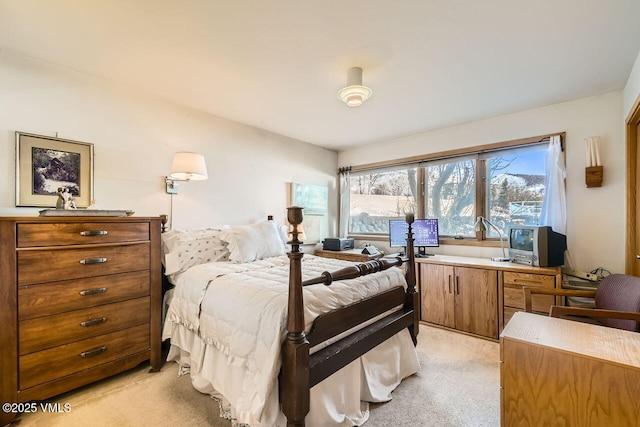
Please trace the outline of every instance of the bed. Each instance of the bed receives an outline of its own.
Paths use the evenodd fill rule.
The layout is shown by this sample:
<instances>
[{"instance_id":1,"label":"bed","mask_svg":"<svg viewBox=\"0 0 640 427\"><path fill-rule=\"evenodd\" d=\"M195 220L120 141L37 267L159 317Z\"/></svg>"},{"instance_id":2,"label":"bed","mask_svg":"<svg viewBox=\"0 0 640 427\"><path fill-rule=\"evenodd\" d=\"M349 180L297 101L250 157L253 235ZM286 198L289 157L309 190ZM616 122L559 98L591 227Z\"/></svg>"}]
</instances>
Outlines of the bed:
<instances>
[{"instance_id":1,"label":"bed","mask_svg":"<svg viewBox=\"0 0 640 427\"><path fill-rule=\"evenodd\" d=\"M382 259L359 264L305 254L300 251L298 227L302 220L302 207L287 208L291 240L283 228L271 220L249 226L219 227L191 236L177 249L175 232L164 240L167 273L175 287L171 292L163 329L163 340L171 339L167 360L177 362L181 373L189 373L194 387L219 401L222 416L241 426L362 425L368 418L368 402L386 402L401 380L419 370L415 348L418 332L418 306L413 259L412 215L406 216L409 227L406 258Z\"/></svg>"}]
</instances>

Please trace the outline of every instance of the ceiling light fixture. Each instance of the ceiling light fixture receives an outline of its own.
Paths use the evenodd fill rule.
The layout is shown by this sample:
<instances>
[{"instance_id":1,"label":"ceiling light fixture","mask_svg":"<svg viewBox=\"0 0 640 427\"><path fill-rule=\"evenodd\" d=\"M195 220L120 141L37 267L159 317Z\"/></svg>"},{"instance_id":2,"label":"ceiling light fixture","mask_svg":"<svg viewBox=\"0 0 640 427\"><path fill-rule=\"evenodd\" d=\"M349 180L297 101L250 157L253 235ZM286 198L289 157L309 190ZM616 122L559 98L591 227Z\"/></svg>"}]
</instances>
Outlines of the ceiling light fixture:
<instances>
[{"instance_id":1,"label":"ceiling light fixture","mask_svg":"<svg viewBox=\"0 0 640 427\"><path fill-rule=\"evenodd\" d=\"M372 94L372 89L362 85L362 68L358 67L353 67L348 70L347 77L347 86L340 90L337 94L338 98L342 101L345 102L348 107L360 107Z\"/></svg>"}]
</instances>

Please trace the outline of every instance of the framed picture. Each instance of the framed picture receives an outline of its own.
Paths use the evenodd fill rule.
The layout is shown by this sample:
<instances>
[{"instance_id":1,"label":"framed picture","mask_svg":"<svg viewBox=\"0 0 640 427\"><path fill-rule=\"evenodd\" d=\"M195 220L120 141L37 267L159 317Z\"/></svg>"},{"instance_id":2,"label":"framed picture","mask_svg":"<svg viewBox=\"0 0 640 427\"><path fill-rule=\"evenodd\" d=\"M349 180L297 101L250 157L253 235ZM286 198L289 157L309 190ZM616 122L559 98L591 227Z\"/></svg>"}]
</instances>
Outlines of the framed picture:
<instances>
[{"instance_id":1,"label":"framed picture","mask_svg":"<svg viewBox=\"0 0 640 427\"><path fill-rule=\"evenodd\" d=\"M93 197L93 144L19 132L16 132L16 206L33 207L56 207L56 203L60 189L68 189L77 207L85 207L89 206Z\"/></svg>"},{"instance_id":2,"label":"framed picture","mask_svg":"<svg viewBox=\"0 0 640 427\"><path fill-rule=\"evenodd\" d=\"M304 218L302 224L305 236L303 240L305 244L315 244L321 241L328 227L328 220L326 215L328 210L328 186L309 185L297 183L290 183L288 198L289 206L300 206L304 208L303 212Z\"/></svg>"}]
</instances>

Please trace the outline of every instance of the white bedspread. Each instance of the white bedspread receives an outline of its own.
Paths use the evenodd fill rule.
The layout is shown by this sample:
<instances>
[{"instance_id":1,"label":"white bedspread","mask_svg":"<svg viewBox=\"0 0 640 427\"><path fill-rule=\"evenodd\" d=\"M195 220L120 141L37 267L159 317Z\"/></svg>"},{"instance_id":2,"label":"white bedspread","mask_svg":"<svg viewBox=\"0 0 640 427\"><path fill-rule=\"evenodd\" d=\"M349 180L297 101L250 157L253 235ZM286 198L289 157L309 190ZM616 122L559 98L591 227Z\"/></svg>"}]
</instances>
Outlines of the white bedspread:
<instances>
[{"instance_id":1,"label":"white bedspread","mask_svg":"<svg viewBox=\"0 0 640 427\"><path fill-rule=\"evenodd\" d=\"M278 393L273 390L280 368L280 351L286 328L289 261L286 255L245 264L213 263L195 266L177 277L174 295L166 317L163 338L172 338L172 332L184 327L199 336L206 345L215 347L232 370L242 373L242 377L233 379L234 384L217 383L214 388L233 406L238 422L253 425L262 423L265 407L273 404L267 401ZM402 269L395 268L356 279L334 282L331 286L317 285L304 287L305 321L307 330L318 315L398 285L407 287ZM302 262L303 280L320 275L323 271L333 271L353 263L306 255Z\"/></svg>"}]
</instances>

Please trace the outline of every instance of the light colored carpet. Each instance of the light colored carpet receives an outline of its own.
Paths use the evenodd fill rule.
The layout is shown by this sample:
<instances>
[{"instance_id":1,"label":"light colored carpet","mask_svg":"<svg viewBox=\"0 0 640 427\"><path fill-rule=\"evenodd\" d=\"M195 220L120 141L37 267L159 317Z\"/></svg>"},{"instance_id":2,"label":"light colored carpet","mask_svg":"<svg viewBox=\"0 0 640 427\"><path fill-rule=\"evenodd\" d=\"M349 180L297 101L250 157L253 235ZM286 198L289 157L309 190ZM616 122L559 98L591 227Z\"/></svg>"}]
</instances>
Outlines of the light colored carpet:
<instances>
[{"instance_id":1,"label":"light colored carpet","mask_svg":"<svg viewBox=\"0 0 640 427\"><path fill-rule=\"evenodd\" d=\"M415 426L499 426L499 344L461 334L421 325L418 348L421 370L404 381L394 392L391 402L372 405L370 418L364 427ZM218 406L215 401L193 389L188 376L177 377L177 365L168 362L159 373L148 373L148 366L143 365L131 371L48 400L49 403L70 404L70 412L22 414L19 426L23 427L41 425L70 427L91 426L198 426L230 427L230 421L219 418Z\"/></svg>"}]
</instances>

